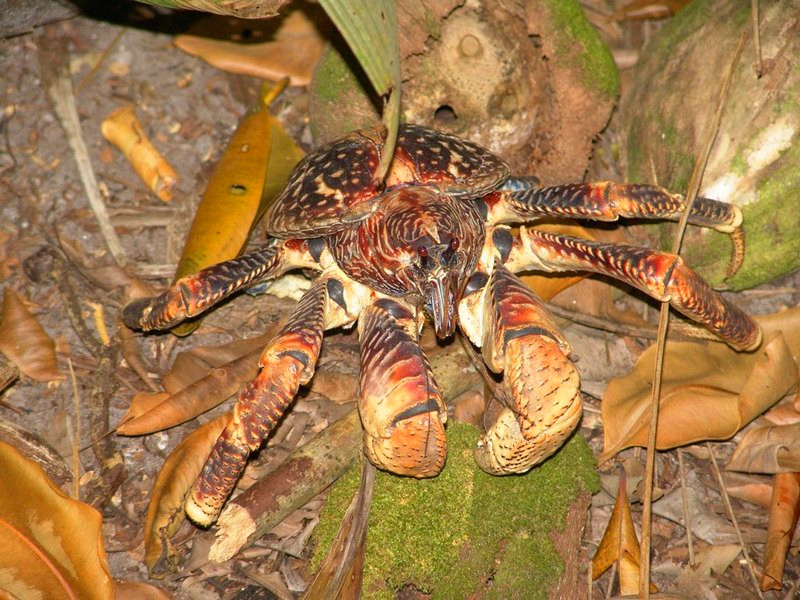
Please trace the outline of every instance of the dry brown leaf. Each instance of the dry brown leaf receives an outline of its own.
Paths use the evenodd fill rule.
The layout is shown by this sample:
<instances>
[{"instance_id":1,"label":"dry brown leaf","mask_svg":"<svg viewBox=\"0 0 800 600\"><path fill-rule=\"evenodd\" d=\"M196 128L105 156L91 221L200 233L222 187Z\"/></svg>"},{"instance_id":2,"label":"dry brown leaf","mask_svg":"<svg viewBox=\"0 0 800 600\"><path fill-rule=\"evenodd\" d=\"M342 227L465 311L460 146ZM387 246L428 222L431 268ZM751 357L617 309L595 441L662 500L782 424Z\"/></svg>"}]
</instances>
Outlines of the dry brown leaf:
<instances>
[{"instance_id":1,"label":"dry brown leaf","mask_svg":"<svg viewBox=\"0 0 800 600\"><path fill-rule=\"evenodd\" d=\"M162 383L165 390L174 394L205 377L211 369L225 366L257 349L264 349L277 330L277 326L273 326L266 332L256 337L233 341L219 346L193 348L178 354L169 373L164 376Z\"/></svg>"},{"instance_id":2,"label":"dry brown leaf","mask_svg":"<svg viewBox=\"0 0 800 600\"><path fill-rule=\"evenodd\" d=\"M613 17L616 21L639 20L662 19L672 16L684 7L691 0L632 0L621 7L615 12Z\"/></svg>"},{"instance_id":3,"label":"dry brown leaf","mask_svg":"<svg viewBox=\"0 0 800 600\"><path fill-rule=\"evenodd\" d=\"M179 35L174 42L178 48L192 55L197 56L215 67L229 71L275 81L288 76L294 86L308 85L317 63L323 52L326 43L315 25L302 10L294 10L289 12L270 41L259 43L240 43L190 35Z\"/></svg>"},{"instance_id":4,"label":"dry brown leaf","mask_svg":"<svg viewBox=\"0 0 800 600\"><path fill-rule=\"evenodd\" d=\"M778 473L774 477L766 544L764 554L764 567L760 582L761 591L774 590L781 590L785 561L800 514L800 473Z\"/></svg>"},{"instance_id":5,"label":"dry brown leaf","mask_svg":"<svg viewBox=\"0 0 800 600\"><path fill-rule=\"evenodd\" d=\"M609 568L615 563L619 563L618 571L620 595L634 595L638 594L640 567L639 560L640 548L633 521L631 511L626 492L626 479L623 473L620 477L617 499L604 535L592 561L592 577L595 581ZM651 591L656 592L657 588L651 584Z\"/></svg>"},{"instance_id":6,"label":"dry brown leaf","mask_svg":"<svg viewBox=\"0 0 800 600\"><path fill-rule=\"evenodd\" d=\"M216 406L237 392L242 384L252 380L258 373L258 360L262 350L277 329L277 324L264 334L253 338L238 340L216 347L200 347L178 354L171 371L164 377L163 384L167 392L146 393L142 392L135 395L127 412L117 427L117 433L123 435L142 435L169 428L184 422Z\"/></svg>"},{"instance_id":7,"label":"dry brown leaf","mask_svg":"<svg viewBox=\"0 0 800 600\"><path fill-rule=\"evenodd\" d=\"M701 547L695 554L695 564L687 564L675 583L678 590L682 591L692 597L716 597L711 593L720 577L741 552L741 546L737 544L721 544Z\"/></svg>"},{"instance_id":8,"label":"dry brown leaf","mask_svg":"<svg viewBox=\"0 0 800 600\"><path fill-rule=\"evenodd\" d=\"M122 418L116 429L119 434L119 428L125 424L145 414L159 405L172 396L169 392L137 392L131 400L128 410Z\"/></svg>"},{"instance_id":9,"label":"dry brown leaf","mask_svg":"<svg viewBox=\"0 0 800 600\"><path fill-rule=\"evenodd\" d=\"M118 147L131 164L137 174L158 198L166 202L172 199L171 190L178 178L177 174L172 167L148 139L138 119L132 106L125 106L114 111L101 123L101 133L108 141Z\"/></svg>"},{"instance_id":10,"label":"dry brown leaf","mask_svg":"<svg viewBox=\"0 0 800 600\"><path fill-rule=\"evenodd\" d=\"M162 590L152 585L140 582L118 582L116 588L116 596L115 600L170 600L171 596Z\"/></svg>"},{"instance_id":11,"label":"dry brown leaf","mask_svg":"<svg viewBox=\"0 0 800 600\"><path fill-rule=\"evenodd\" d=\"M0 351L9 359L27 376L35 380L44 382L65 379L65 375L58 370L54 342L28 310L20 296L11 288L5 287L3 297L2 313L0 315Z\"/></svg>"},{"instance_id":12,"label":"dry brown leaf","mask_svg":"<svg viewBox=\"0 0 800 600\"><path fill-rule=\"evenodd\" d=\"M800 353L800 307L757 318L764 331L764 341L759 349L750 353L738 352L721 343L707 342L667 342L662 383L657 444L657 449L668 449L701 440L728 439L748 423L797 387L798 372L793 356ZM625 448L646 445L650 418L651 384L656 347L652 346L642 354L632 373L610 382L601 406L604 429L604 450L599 459L601 463Z\"/></svg>"},{"instance_id":13,"label":"dry brown leaf","mask_svg":"<svg viewBox=\"0 0 800 600\"><path fill-rule=\"evenodd\" d=\"M743 475L735 473L724 473L725 488L730 496L737 498L764 508L769 508L771 502L772 490L772 482L763 478L751 475Z\"/></svg>"},{"instance_id":14,"label":"dry brown leaf","mask_svg":"<svg viewBox=\"0 0 800 600\"><path fill-rule=\"evenodd\" d=\"M755 473L775 473L800 471L800 424L777 426L764 426L756 427L747 431L739 443L726 468L726 470Z\"/></svg>"},{"instance_id":15,"label":"dry brown leaf","mask_svg":"<svg viewBox=\"0 0 800 600\"><path fill-rule=\"evenodd\" d=\"M145 561L151 576L164 576L177 568L177 557L170 540L185 518L183 507L186 494L192 487L204 464L213 446L230 417L230 413L226 413L205 424L182 440L170 454L159 473L152 490L144 528L145 546Z\"/></svg>"},{"instance_id":16,"label":"dry brown leaf","mask_svg":"<svg viewBox=\"0 0 800 600\"><path fill-rule=\"evenodd\" d=\"M223 367L212 369L205 377L176 393L171 395L145 412L121 423L117 428L117 434L128 436L148 434L175 426L189 420L218 405L238 391L242 383L252 380L258 374L258 358L261 351L255 350ZM154 402L153 396L141 401Z\"/></svg>"},{"instance_id":17,"label":"dry brown leaf","mask_svg":"<svg viewBox=\"0 0 800 600\"><path fill-rule=\"evenodd\" d=\"M102 517L94 508L68 497L55 486L36 463L26 459L14 448L0 441L0 546L6 559L0 572L0 590L19 598L63 598L67 599L100 598L114 599L115 586L109 572L101 534Z\"/></svg>"}]
</instances>

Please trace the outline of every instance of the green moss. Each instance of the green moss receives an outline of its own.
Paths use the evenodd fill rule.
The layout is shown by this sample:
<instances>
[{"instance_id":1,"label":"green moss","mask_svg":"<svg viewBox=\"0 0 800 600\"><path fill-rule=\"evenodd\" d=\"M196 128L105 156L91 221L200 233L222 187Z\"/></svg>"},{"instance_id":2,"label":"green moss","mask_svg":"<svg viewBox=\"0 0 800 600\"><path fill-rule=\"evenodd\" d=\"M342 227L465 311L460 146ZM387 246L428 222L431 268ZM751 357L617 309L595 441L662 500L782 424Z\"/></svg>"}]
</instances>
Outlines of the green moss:
<instances>
[{"instance_id":1,"label":"green moss","mask_svg":"<svg viewBox=\"0 0 800 600\"><path fill-rule=\"evenodd\" d=\"M371 100L372 89L356 60L345 48L341 50L334 46L329 46L319 61L311 86L312 107L311 118L312 135L315 139L330 140L345 132L370 126L379 120L379 115Z\"/></svg>"},{"instance_id":2,"label":"green moss","mask_svg":"<svg viewBox=\"0 0 800 600\"><path fill-rule=\"evenodd\" d=\"M741 177L745 175L748 170L748 165L746 160L744 156L744 149L740 147L734 156L729 164L731 172Z\"/></svg>"},{"instance_id":3,"label":"green moss","mask_svg":"<svg viewBox=\"0 0 800 600\"><path fill-rule=\"evenodd\" d=\"M597 90L609 97L617 98L620 91L620 80L619 73L610 51L590 24L577 0L545 0L553 25L562 35L562 42L556 50L561 54L569 57L574 51L575 42L579 47L578 64L583 74L584 83L589 87Z\"/></svg>"},{"instance_id":4,"label":"green moss","mask_svg":"<svg viewBox=\"0 0 800 600\"><path fill-rule=\"evenodd\" d=\"M738 274L724 282L733 289L746 289L800 268L800 254L797 247L797 241L800 237L800 181L800 145L794 143L775 164L774 169L769 175L762 175L756 190L757 200L742 207L743 215L743 226L746 236L746 250L744 262ZM684 245L684 254L688 262L713 283L721 282L724 278L731 247L727 236L713 232L704 233L700 241L690 240Z\"/></svg>"},{"instance_id":5,"label":"green moss","mask_svg":"<svg viewBox=\"0 0 800 600\"><path fill-rule=\"evenodd\" d=\"M711 0L694 0L675 14L658 33L647 47L640 62L647 62L649 57L654 54L660 56L663 51L667 57L687 38L703 26L713 15Z\"/></svg>"},{"instance_id":6,"label":"green moss","mask_svg":"<svg viewBox=\"0 0 800 600\"><path fill-rule=\"evenodd\" d=\"M563 529L568 509L580 489L598 490L598 480L591 451L581 436L575 436L556 456L524 476L493 477L484 473L475 465L472 454L479 435L474 427L454 423L448 426L448 462L442 473L435 479L417 480L378 473L369 526L364 574L364 598L394 598L395 589L412 582L418 589L432 593L434 598L464 598L482 589L486 598L545 598L547 589L563 571L563 565L548 534L554 529ZM344 513L357 488L360 469L354 468L333 487L315 535L319 543L312 564L315 569L334 537ZM485 590L483 584L490 576L493 584Z\"/></svg>"}]
</instances>

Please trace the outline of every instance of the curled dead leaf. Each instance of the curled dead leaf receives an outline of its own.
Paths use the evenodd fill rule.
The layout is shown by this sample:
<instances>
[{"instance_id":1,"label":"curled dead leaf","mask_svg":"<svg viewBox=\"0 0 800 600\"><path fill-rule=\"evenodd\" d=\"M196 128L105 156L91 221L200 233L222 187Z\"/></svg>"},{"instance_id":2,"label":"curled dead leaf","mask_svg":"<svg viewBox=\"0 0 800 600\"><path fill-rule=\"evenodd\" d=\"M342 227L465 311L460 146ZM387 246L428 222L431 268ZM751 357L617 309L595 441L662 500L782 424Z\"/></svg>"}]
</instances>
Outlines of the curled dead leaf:
<instances>
[{"instance_id":1,"label":"curled dead leaf","mask_svg":"<svg viewBox=\"0 0 800 600\"><path fill-rule=\"evenodd\" d=\"M800 471L800 422L798 424L756 427L747 431L739 443L726 468L728 470L755 473L768 473L795 472Z\"/></svg>"},{"instance_id":2,"label":"curled dead leaf","mask_svg":"<svg viewBox=\"0 0 800 600\"><path fill-rule=\"evenodd\" d=\"M79 599L86 598L113 599L115 595L115 584L109 573L101 533L102 516L94 508L68 497L52 483L38 465L26 459L14 448L0 441L0 545L3 549L3 567L0 571L0 592L10 593L15 598L54 598Z\"/></svg>"},{"instance_id":3,"label":"curled dead leaf","mask_svg":"<svg viewBox=\"0 0 800 600\"><path fill-rule=\"evenodd\" d=\"M701 440L727 439L798 386L798 371L793 356L800 354L800 307L756 318L764 332L764 342L756 351L749 353L738 352L721 343L667 342L659 414L657 449L668 449ZM604 426L604 449L598 461L606 461L625 447L646 445L650 416L650 399L655 347L650 347L642 354L633 371L628 375L611 381L602 402L601 409Z\"/></svg>"},{"instance_id":4,"label":"curled dead leaf","mask_svg":"<svg viewBox=\"0 0 800 600\"><path fill-rule=\"evenodd\" d=\"M764 552L764 567L759 586L762 591L773 590L781 590L786 556L789 549L800 514L800 473L778 473L774 477L766 544Z\"/></svg>"},{"instance_id":5,"label":"curled dead leaf","mask_svg":"<svg viewBox=\"0 0 800 600\"><path fill-rule=\"evenodd\" d=\"M185 517L183 506L186 493L191 489L205 462L211 449L230 417L230 413L226 413L203 425L180 442L170 454L159 473L152 490L144 528L145 546L145 562L152 577L163 577L177 568L177 555L170 541Z\"/></svg>"},{"instance_id":6,"label":"curled dead leaf","mask_svg":"<svg viewBox=\"0 0 800 600\"><path fill-rule=\"evenodd\" d=\"M64 380L65 376L57 367L54 342L28 310L20 296L12 289L8 287L4 289L2 311L0 315L0 351L7 357L27 376L38 381Z\"/></svg>"},{"instance_id":7,"label":"curled dead leaf","mask_svg":"<svg viewBox=\"0 0 800 600\"><path fill-rule=\"evenodd\" d=\"M111 113L101 125L102 135L111 143L118 147L129 161L137 174L153 192L162 200L166 202L172 199L171 189L177 181L177 174L172 167L153 145L148 138L136 116L134 108L130 105L118 109Z\"/></svg>"},{"instance_id":8,"label":"curled dead leaf","mask_svg":"<svg viewBox=\"0 0 800 600\"><path fill-rule=\"evenodd\" d=\"M619 488L617 494L617 499L605 532L598 548L592 560L592 579L596 580L615 563L619 563L618 571L620 595L638 595L640 568L639 560L640 549L626 492L626 479L623 473L619 480ZM656 592L657 588L651 584L651 591Z\"/></svg>"}]
</instances>

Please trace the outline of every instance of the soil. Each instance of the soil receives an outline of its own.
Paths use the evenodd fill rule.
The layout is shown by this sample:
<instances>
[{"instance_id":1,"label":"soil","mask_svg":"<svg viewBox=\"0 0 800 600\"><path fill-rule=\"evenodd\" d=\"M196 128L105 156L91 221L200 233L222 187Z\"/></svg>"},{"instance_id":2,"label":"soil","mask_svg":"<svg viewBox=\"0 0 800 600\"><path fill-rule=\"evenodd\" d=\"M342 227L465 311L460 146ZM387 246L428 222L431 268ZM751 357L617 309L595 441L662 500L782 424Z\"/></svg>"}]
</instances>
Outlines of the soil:
<instances>
[{"instance_id":1,"label":"soil","mask_svg":"<svg viewBox=\"0 0 800 600\"><path fill-rule=\"evenodd\" d=\"M196 17L189 13L173 13L131 3L124 14L100 10L0 41L0 108L0 287L17 291L56 344L61 371L74 370L76 380L46 385L22 376L0 394L0 418L36 435L70 464L74 446L80 448L82 499L96 505L103 515L103 540L114 579L155 583L178 598L273 598L280 585L264 586L265 577L274 575L297 597L299 563L283 549L307 539L322 500L316 499L251 550L221 565L180 572L156 583L149 579L143 560L143 522L151 486L168 453L189 432L218 414L222 408L184 425L145 437L107 436L97 456L90 445L121 420L135 392L148 388L119 354L117 322L124 298L125 279L118 270L103 269L113 264L84 191L69 144L43 84L40 61L45 43L59 47L68 64L82 131L101 192L130 263L124 267L129 276L161 289L172 276L195 207L215 162L258 87L257 80L226 74L172 48L171 37ZM136 340L156 382L182 349L218 344L265 331L293 306L291 299L269 301L245 295L215 311L192 337L138 336ZM603 444L598 401L609 378L627 371L646 345L644 341L575 325L566 328L583 376L587 405L582 431L597 452ZM137 177L126 160L101 137L100 124L112 111L126 104L133 104L146 133L181 176L170 203L159 202ZM251 480L342 413L341 406L313 392L301 399L246 477ZM587 10L622 64L631 58L659 24L652 21L620 25L603 17L614 10L613 2L587 2ZM654 579L661 586L689 559L684 529L670 520L655 518L653 547ZM311 142L307 108L311 102L305 89L289 89L272 109L295 139L308 150ZM755 313L797 303L800 278L795 274L768 287L735 296L737 302ZM684 454L708 510L727 519L704 447ZM764 509L734 499L734 511L747 536L753 560L760 565L767 514ZM756 597L745 565L737 561L710 587L717 598ZM591 556L607 525L612 499L595 497L581 554ZM615 174L613 126L598 143L589 176L602 179ZM657 487L666 491L679 485L676 453L659 454ZM355 339L339 333L328 340L330 361L355 364ZM796 592L800 569L795 546L787 559L783 593ZM100 486L91 484L107 471L102 461L120 451L126 467ZM99 337L91 302L101 305L112 343L107 347L91 339ZM617 589L607 573L592 589L592 598L610 597ZM570 309L590 295L594 280L559 301ZM185 524L175 540L180 552L188 554L196 530ZM629 466L644 463L644 453L630 450L618 457ZM735 444L714 444L718 460L723 464ZM658 310L636 299L625 299L651 318ZM60 259L62 247L72 248L72 259ZM612 473L621 463L601 466L602 473ZM80 420L80 440L73 436ZM71 491L71 481L58 482ZM303 433L290 435L296 425Z\"/></svg>"}]
</instances>

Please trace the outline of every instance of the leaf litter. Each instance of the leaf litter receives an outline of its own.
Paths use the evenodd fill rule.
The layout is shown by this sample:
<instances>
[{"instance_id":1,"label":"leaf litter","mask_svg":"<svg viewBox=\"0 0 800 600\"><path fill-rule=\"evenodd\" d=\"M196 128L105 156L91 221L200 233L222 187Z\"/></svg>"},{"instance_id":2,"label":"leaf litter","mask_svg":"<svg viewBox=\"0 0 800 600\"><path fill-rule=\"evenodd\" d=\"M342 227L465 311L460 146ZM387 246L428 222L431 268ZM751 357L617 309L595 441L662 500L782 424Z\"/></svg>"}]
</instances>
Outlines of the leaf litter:
<instances>
[{"instance_id":1,"label":"leaf litter","mask_svg":"<svg viewBox=\"0 0 800 600\"><path fill-rule=\"evenodd\" d=\"M176 161L175 166L180 173L202 173L198 165L188 166L182 163L188 154L187 147L195 147L199 150L205 148L206 152L198 153L203 156L208 154L208 139L215 139L223 143L234 125L239 112L234 109L239 108L231 98L219 92L221 88L218 83L214 83L216 75L205 79L201 71L196 71L193 75L192 86L202 86L213 92L203 100L198 109L198 115L202 115L195 124L188 120L181 121L178 135L173 133L174 129L164 130L169 132L155 136L159 147L173 135L183 143L183 148L168 150L165 154ZM156 473L153 463L159 452L164 457L183 435L192 428L179 427L162 437L155 436L151 438L135 439L125 446L126 460L142 465L141 479L135 478L112 500L118 513L127 515L128 519L136 518L141 519L147 504L147 496ZM65 242L70 239L81 240L74 243L82 248L72 254L78 257L86 275L92 279L91 287L98 290L110 289L121 285L132 291L138 283L131 283L130 274L125 274L117 267L94 267L90 265L103 264L103 249L91 248L91 238L96 232L96 226L90 223L77 225L64 218L60 207L56 207L54 219L61 219L59 226ZM176 240L183 238L180 233L170 233L159 238L160 233L151 229L128 230L120 228L124 240L131 240L135 235L135 240L125 246L147 248L138 260L142 261L161 262L174 266L176 259ZM695 493L690 496L690 502L698 514L708 517L719 512L717 490L709 481L702 477L691 481L691 486ZM134 203L149 202L129 190L143 189L134 178L130 177L117 159L114 165L116 172L106 179L112 193L118 195L121 201ZM45 179L40 190L23 186L34 185L35 177L24 183L17 179L11 180L13 186L26 190L29 197L61 198L61 189L70 189L70 185L63 185L63 181L70 178L56 167L51 183ZM38 389L43 401L56 404L54 396L60 392L55 388L32 388L32 383L24 378L13 385L7 390L5 399L17 407L28 405L21 401L29 394L34 397L38 393L24 390ZM670 458L666 458L659 468L661 473L660 486L667 491L663 499L669 499L671 503L669 510L664 509L663 514L674 515L676 524L680 519L680 507L679 494L670 494L670 489L675 485L675 473L671 468ZM284 560L279 553L264 547L256 547L252 552L261 552L258 562L250 562L251 565L259 565L250 580L251 582L260 575L271 577L280 570ZM165 355L169 348L165 343L147 338L141 346L147 351L145 369L157 373L163 372L167 359ZM725 570L725 560L733 551L733 547L723 556L712 558L705 557L702 543L695 559L696 566L695 571L705 576L706 571L712 578L708 586L713 586L714 576L718 582L720 570ZM58 325L58 317L49 315L56 303L51 301L40 292L30 296L43 311L36 310L36 319L42 323L46 329L58 337L64 331ZM655 550L656 556L667 555L664 545L668 542L678 545L677 561L686 566L688 562L687 556L680 554L682 529L675 525L661 525L662 545L656 545ZM11 278L9 284L19 289L27 289L17 285L19 274L14 266L28 253L24 245L16 242L8 247L22 249L20 256L10 255L3 257L3 263L9 265L8 269L3 271L5 278ZM210 363L196 363L191 375L185 374L180 367L181 377L175 377L175 384L170 395L179 394L181 389L196 382L197 371L208 368ZM41 164L53 165L53 159L58 157L47 153L49 149L39 146L29 138L16 147L25 148L26 156L31 155L39 158L38 154L43 152L46 159ZM204 341L211 339L210 345L226 340L230 335L226 329L217 327L216 322L210 330L200 330ZM97 95L97 80L112 86L119 86L119 76L104 74L101 68L100 75L96 75L96 82L88 85L84 94ZM201 184L195 188L192 182L182 181L177 184L176 197L173 202L202 189ZM143 560L143 547L123 552L116 552L108 555L113 567L116 560L119 566L126 563L120 560L125 553ZM229 564L215 569L208 569L207 573L235 579L241 575ZM124 381L125 387L138 389L139 385L136 375L124 368L118 374ZM115 533L121 533L125 527L115 519L108 519L108 535L112 543ZM112 403L112 411L119 421L127 402L115 398ZM153 122L153 107L156 103L151 100L144 105L143 122ZM99 147L103 143L98 132L90 132L88 124L84 123L85 135ZM693 468L702 474L706 467L704 461L693 457L689 460ZM78 369L78 380L84 383L92 378L91 369ZM119 99L104 105L104 109L97 111L99 115L109 114L114 107L119 105ZM72 338L69 345L71 354L83 352L80 343ZM732 558L733 562L726 572L726 577L735 577L738 572L736 566L736 559ZM107 313L111 315L116 301L109 302L106 296L100 301L105 303ZM258 322L258 318L244 313L245 320L249 320L248 331L253 332L252 324ZM79 23L76 28L76 40L85 34L85 25ZM219 368L233 359L229 356L219 356L220 363L212 368ZM34 416L26 422L31 430L36 430L38 417ZM749 497L757 496L763 498L763 481L758 483L750 484L762 491ZM125 33L125 40L129 44L139 33ZM248 310L253 311L257 302L245 299ZM68 191L65 199L67 203L76 201L75 196ZM113 58L116 62L125 63L126 59L123 53ZM137 65L130 63L131 76L137 76ZM178 65L177 70L184 69L183 73L175 73L183 76L190 71L188 67ZM758 409L752 409L737 422L742 424L750 413L756 413ZM318 427L321 423L313 418L307 427ZM177 540L181 551L185 543L186 535ZM331 387L340 387L353 380L344 378L342 382ZM26 238L29 244L41 243L41 239ZM38 404L30 403L31 410L39 410ZM5 413L1 416L11 415L14 419L13 413L8 413L6 408L0 408ZM634 497L633 518L637 518L636 506ZM629 347L634 348L637 342L626 341ZM135 572L135 568L128 563L128 572ZM271 564L276 564L276 571L268 571ZM163 148L167 149L176 147L168 142ZM788 567L793 566L791 553L788 560ZM732 396L734 391L721 386ZM627 450L622 455L630 454L636 450ZM765 523L755 524L765 530ZM144 45L152 44L148 41L138 41ZM166 440L166 447L162 448L161 440ZM134 339L141 341L139 334L135 334ZM43 123L42 126L46 134L47 123ZM118 566L113 573L122 573ZM125 292L126 297L137 292ZM148 411L146 407L141 409L142 414ZM96 23L91 23L92 29L96 29ZM178 380L183 388L177 389ZM100 92L104 95L107 90L103 88ZM27 118L24 113L17 118ZM92 441L84 438L84 444ZM109 40L111 35L103 33ZM169 94L177 92L171 88ZM589 356L590 352L584 352L584 356ZM35 126L25 129L36 130ZM209 169L209 165L205 163L204 168ZM16 151L18 158L23 155ZM67 155L66 151L62 151L63 156ZM177 585L170 589L179 589ZM295 139L302 139L298 134ZM588 431L590 435L597 432ZM150 292L144 292L140 295L145 295ZM166 80L174 81L174 77ZM67 250L66 244L61 245ZM178 348L188 347L179 345ZM795 284L789 283L789 287ZM112 329L112 341L114 333Z\"/></svg>"}]
</instances>

